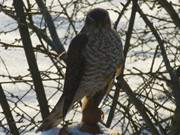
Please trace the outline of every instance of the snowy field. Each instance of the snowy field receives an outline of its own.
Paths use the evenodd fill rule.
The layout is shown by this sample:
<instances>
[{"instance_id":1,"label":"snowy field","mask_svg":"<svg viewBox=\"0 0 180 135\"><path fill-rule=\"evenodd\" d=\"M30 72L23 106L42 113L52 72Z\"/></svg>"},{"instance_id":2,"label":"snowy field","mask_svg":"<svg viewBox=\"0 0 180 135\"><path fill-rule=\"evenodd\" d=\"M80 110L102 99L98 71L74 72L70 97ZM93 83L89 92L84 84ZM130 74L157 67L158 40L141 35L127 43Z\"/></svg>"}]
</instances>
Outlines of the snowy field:
<instances>
[{"instance_id":1,"label":"snowy field","mask_svg":"<svg viewBox=\"0 0 180 135\"><path fill-rule=\"evenodd\" d=\"M9 102L12 109L16 105L13 103L19 100L7 93L10 92L19 97L21 97L29 90L30 90L24 98L23 96L23 103L19 103L18 106L19 108L23 108L23 111L27 113L25 117L32 116L36 116L35 120L40 121L41 119L40 114L38 114L39 109L35 93L29 86L32 85L32 81L27 81L27 83L19 83L13 84L9 83L14 80L8 76L10 75L15 77L22 76L24 80L31 80L29 73L28 66L23 48L4 48L1 42L8 43L12 43L16 40L15 45L23 45L17 40L20 38L18 30L14 30L16 31L5 33L0 33L0 83L3 82L3 88L6 92L8 100L13 102ZM51 65L53 65L52 61L46 56L40 53L35 53L38 65L40 71L49 71L53 73L58 71ZM17 27L17 25L15 21L6 15L0 12L0 31L9 31ZM126 69L132 69L134 66L142 71L145 71L150 68L152 60L148 59L144 61L136 61L133 59L128 59L126 65ZM44 81L43 82L48 99L56 92L56 87L60 87L56 82L51 80L45 76L43 76ZM58 18L55 23L57 27L57 31L60 38L63 38L66 31L67 25L60 26ZM132 88L136 89L139 83L143 81L136 77L128 77L128 82ZM49 100L49 105L54 106L58 100L62 92L57 92L55 96ZM118 26L118 28L120 31L127 28L126 22L122 20ZM35 34L31 35L33 45L38 45L39 43L37 38ZM135 29L138 29L145 26L141 23L142 20L138 19L135 21L140 22L135 24ZM34 19L37 26L41 21L41 16L35 16ZM81 117L80 113L80 109L79 108L74 121L79 121ZM21 131L26 135L34 135L34 128L30 126L29 128L33 128L31 132ZM111 18L113 23L116 18L116 13L110 12ZM168 106L168 108L174 109L174 105L170 102L169 102L164 106ZM75 24L78 31L83 27L83 23L79 24ZM156 65L160 65L163 59L159 58L160 59L156 59ZM29 123L30 118L28 120L18 124L19 127L25 123ZM13 113L19 120L17 112L22 113L22 110L16 110L17 113ZM0 135L6 135L1 128L0 127ZM50 76L54 79L58 78L58 76L53 74ZM65 47L67 50L70 39L66 43ZM123 33L122 38L123 44L125 39L125 35ZM67 116L70 118L73 117L73 112ZM8 1L6 5L11 5L12 1ZM166 117L166 112L159 112ZM0 114L0 120L4 117L1 112ZM109 5L102 5L102 7L107 8ZM2 119L2 123L6 123L6 120ZM116 4L119 0L112 1ZM29 106L34 109L29 110ZM0 106L0 112L3 111ZM143 54L140 53L138 57L139 57ZM137 52L142 50L140 48ZM105 119L108 118L106 114ZM130 54L134 54L131 51ZM109 112L106 109L105 112ZM3 0L0 0L0 4L1 2ZM173 2L178 2L176 1L174 0ZM60 20L64 18L59 18ZM156 67L153 68L156 70ZM40 135L40 133L36 134Z\"/></svg>"}]
</instances>

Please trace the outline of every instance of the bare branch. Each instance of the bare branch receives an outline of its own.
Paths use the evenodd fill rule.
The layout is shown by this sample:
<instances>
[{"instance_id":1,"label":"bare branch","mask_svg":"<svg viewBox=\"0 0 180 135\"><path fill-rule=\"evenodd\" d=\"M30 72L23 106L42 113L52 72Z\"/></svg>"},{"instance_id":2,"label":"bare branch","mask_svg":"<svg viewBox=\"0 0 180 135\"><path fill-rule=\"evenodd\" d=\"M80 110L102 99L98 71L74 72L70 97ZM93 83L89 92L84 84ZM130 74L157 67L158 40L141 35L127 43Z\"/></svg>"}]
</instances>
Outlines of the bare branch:
<instances>
[{"instance_id":1,"label":"bare branch","mask_svg":"<svg viewBox=\"0 0 180 135\"><path fill-rule=\"evenodd\" d=\"M159 2L169 14L174 23L177 27L179 27L180 30L180 20L179 16L176 12L171 3L166 0L158 0Z\"/></svg>"},{"instance_id":2,"label":"bare branch","mask_svg":"<svg viewBox=\"0 0 180 135\"><path fill-rule=\"evenodd\" d=\"M35 57L34 52L33 54L33 49L31 41L28 30L28 25L27 27L26 19L23 8L23 2L20 0L14 0L14 5L18 20L19 31L22 38L22 40L23 44L27 59L30 69L30 71L32 75L33 81L37 95L38 103L39 101L42 117L44 119L45 119L49 113L48 105L47 100L45 94L44 88L42 82L42 81Z\"/></svg>"},{"instance_id":3,"label":"bare branch","mask_svg":"<svg viewBox=\"0 0 180 135\"><path fill-rule=\"evenodd\" d=\"M1 99L0 97L0 103L4 112L5 116L6 116L7 120L10 130L13 135L20 135L16 126L16 124L13 117L11 113L10 107L7 101L5 94L1 85L0 83L0 95Z\"/></svg>"}]
</instances>

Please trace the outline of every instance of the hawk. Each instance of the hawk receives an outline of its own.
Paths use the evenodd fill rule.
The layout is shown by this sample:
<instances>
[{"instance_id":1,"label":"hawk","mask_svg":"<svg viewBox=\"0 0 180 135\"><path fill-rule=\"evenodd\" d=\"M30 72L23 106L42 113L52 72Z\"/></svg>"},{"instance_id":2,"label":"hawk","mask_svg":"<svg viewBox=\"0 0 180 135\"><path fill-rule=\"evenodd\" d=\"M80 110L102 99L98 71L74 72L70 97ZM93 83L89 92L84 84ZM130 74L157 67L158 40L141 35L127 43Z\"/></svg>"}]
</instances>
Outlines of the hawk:
<instances>
[{"instance_id":1,"label":"hawk","mask_svg":"<svg viewBox=\"0 0 180 135\"><path fill-rule=\"evenodd\" d=\"M111 89L114 78L116 76L121 72L121 68L123 64L123 47L120 38L118 34L111 26L111 21L109 15L107 11L101 8L96 8L90 11L89 11L85 20L85 25L77 36L71 41L67 54L67 63L66 61L67 66L66 70L64 87L62 95L58 102L48 117L44 120L42 124L37 131L44 131L50 128L57 126L65 117L67 113L71 110L74 103L81 101L83 99L85 99L83 103L83 111L87 108L97 108L105 94Z\"/></svg>"}]
</instances>

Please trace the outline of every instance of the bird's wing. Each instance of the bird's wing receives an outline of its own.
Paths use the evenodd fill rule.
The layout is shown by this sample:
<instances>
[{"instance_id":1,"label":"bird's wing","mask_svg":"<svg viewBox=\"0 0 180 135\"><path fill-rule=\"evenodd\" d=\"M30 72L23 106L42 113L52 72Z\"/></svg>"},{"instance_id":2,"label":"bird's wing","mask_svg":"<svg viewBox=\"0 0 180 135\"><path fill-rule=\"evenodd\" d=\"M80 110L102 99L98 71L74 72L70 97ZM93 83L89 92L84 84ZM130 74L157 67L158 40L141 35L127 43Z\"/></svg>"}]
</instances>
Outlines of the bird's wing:
<instances>
[{"instance_id":1,"label":"bird's wing","mask_svg":"<svg viewBox=\"0 0 180 135\"><path fill-rule=\"evenodd\" d=\"M85 60L82 54L82 52L84 49L88 41L88 39L86 35L84 34L79 34L73 39L69 47L67 55L68 55L67 61L67 65L65 79L64 89L63 94L65 98L65 100L63 110L63 116L65 116L68 110L71 105L72 101L79 86L81 78L82 78L84 71L85 64Z\"/></svg>"},{"instance_id":2,"label":"bird's wing","mask_svg":"<svg viewBox=\"0 0 180 135\"><path fill-rule=\"evenodd\" d=\"M67 113L70 108L71 105L75 94L77 90L82 76L84 71L84 66L85 60L82 55L83 47L84 49L86 45L88 41L88 40L87 36L84 34L78 34L71 42L68 51L67 56L68 54L67 61L66 73L65 77L64 90L62 95L58 102L48 117L44 120L42 124L37 130L37 132L39 131L43 131L47 130L56 126L61 122L63 118Z\"/></svg>"}]
</instances>

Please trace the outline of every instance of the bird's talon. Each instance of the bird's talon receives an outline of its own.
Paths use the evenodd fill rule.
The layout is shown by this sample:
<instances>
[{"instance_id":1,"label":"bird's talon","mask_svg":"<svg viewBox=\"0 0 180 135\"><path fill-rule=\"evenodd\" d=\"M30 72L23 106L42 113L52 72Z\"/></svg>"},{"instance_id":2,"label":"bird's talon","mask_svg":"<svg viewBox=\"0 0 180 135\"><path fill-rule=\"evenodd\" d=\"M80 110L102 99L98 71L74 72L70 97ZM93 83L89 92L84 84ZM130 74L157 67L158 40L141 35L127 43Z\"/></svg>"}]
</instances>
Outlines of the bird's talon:
<instances>
[{"instance_id":1,"label":"bird's talon","mask_svg":"<svg viewBox=\"0 0 180 135\"><path fill-rule=\"evenodd\" d=\"M101 120L104 120L104 112L100 109L102 108L98 108L99 111L101 116Z\"/></svg>"}]
</instances>

